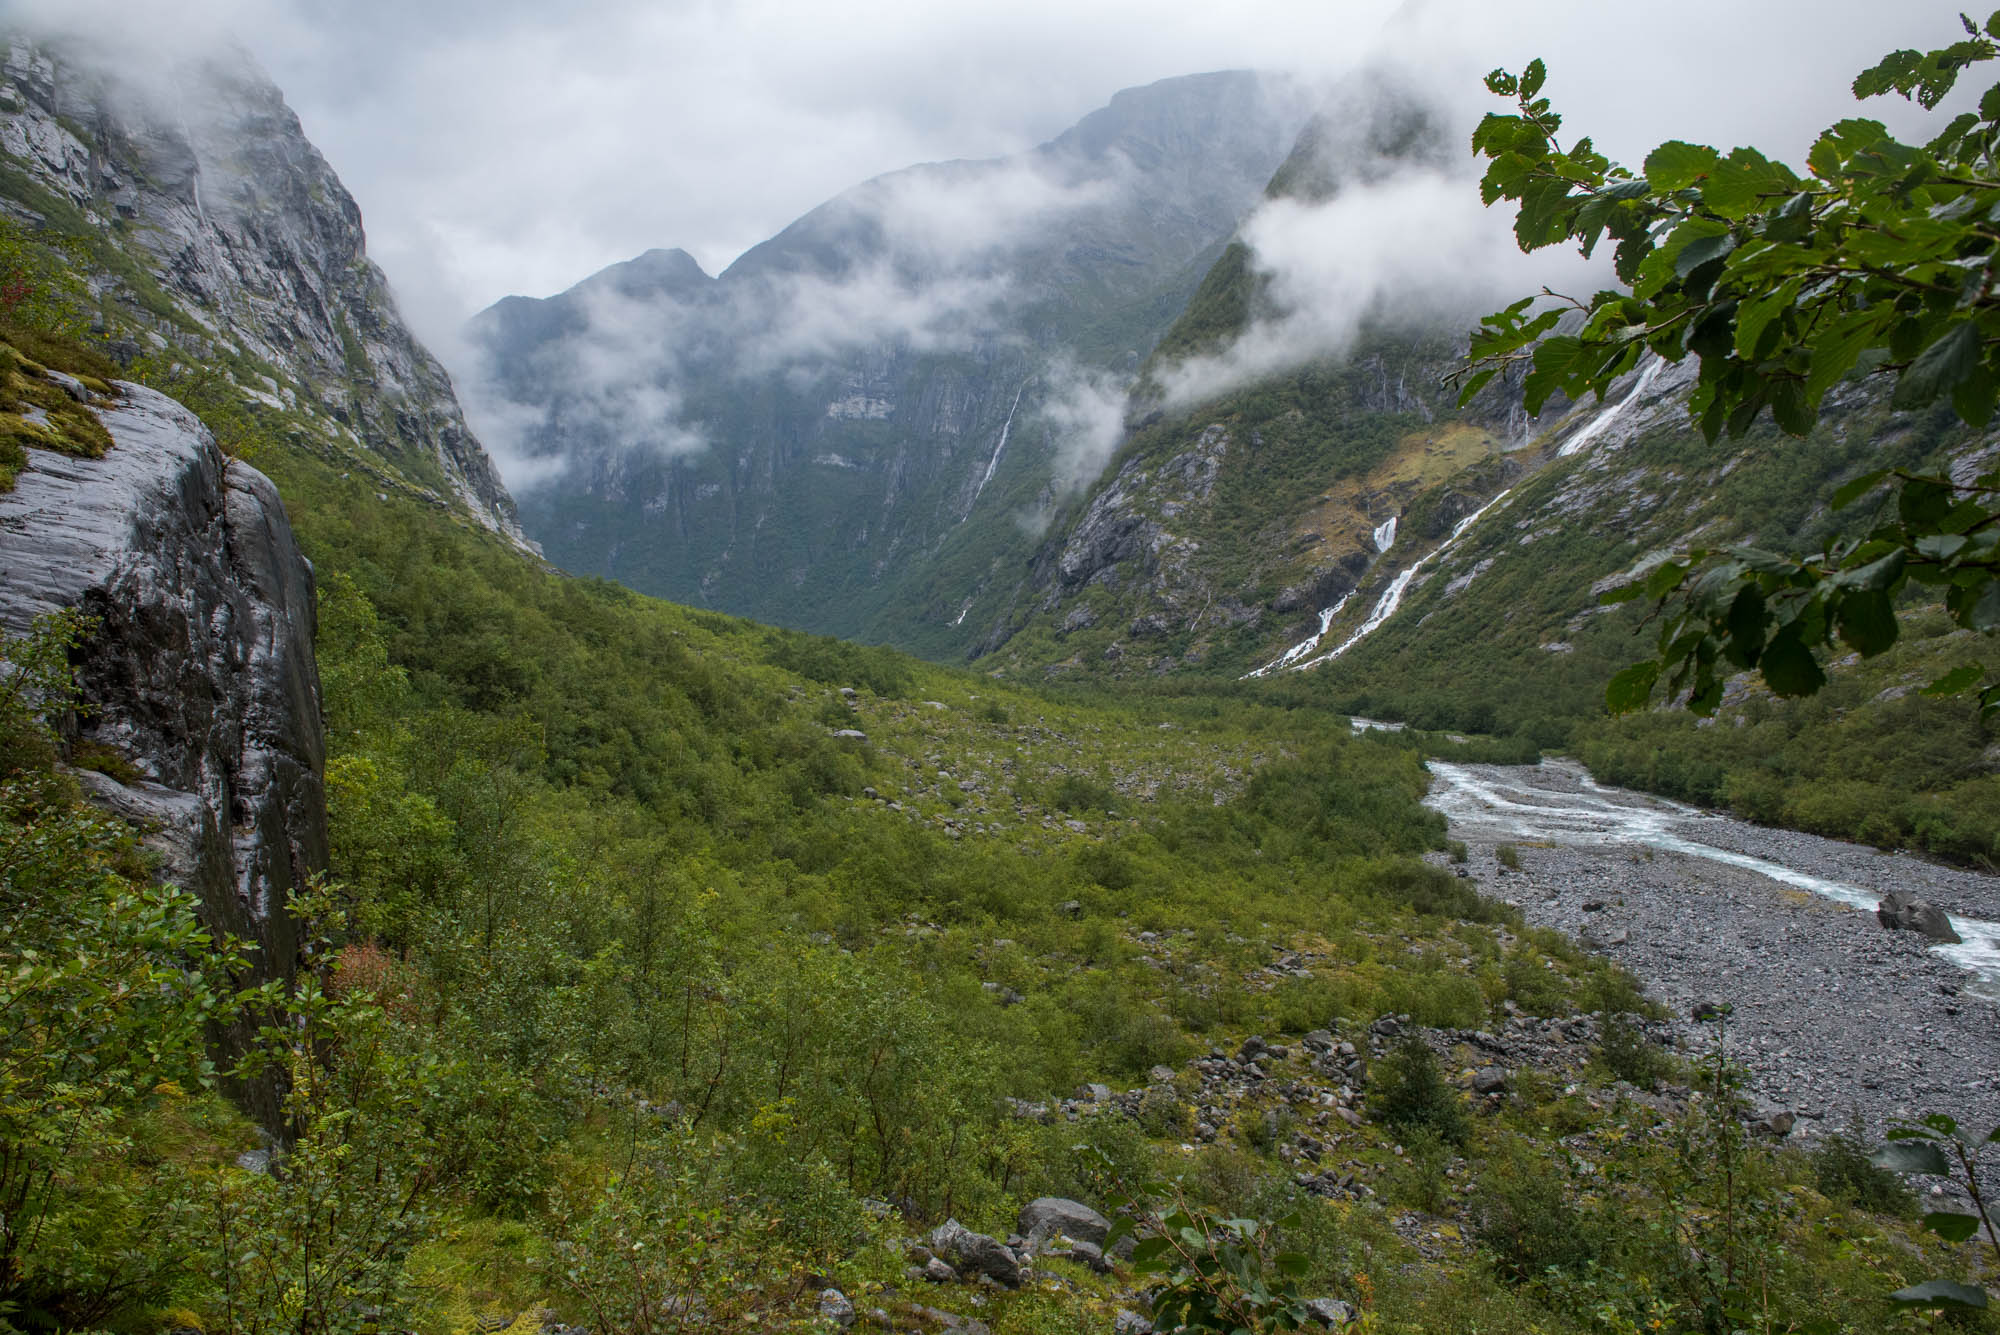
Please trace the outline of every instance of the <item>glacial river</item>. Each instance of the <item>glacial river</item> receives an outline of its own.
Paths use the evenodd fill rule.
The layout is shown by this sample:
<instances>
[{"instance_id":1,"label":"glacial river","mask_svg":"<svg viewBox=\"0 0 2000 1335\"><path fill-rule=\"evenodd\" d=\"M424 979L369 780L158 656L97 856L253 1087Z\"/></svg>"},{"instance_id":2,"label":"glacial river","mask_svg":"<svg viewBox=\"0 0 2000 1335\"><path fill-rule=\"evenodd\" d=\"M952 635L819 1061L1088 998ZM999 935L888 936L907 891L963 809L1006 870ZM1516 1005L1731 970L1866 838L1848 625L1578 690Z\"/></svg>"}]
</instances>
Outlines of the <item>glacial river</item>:
<instances>
[{"instance_id":1,"label":"glacial river","mask_svg":"<svg viewBox=\"0 0 2000 1335\"><path fill-rule=\"evenodd\" d=\"M2000 923L1965 914L1954 905L1968 890L1987 903L2000 903L2000 880L1883 855L1869 848L1762 828L1660 798L1598 784L1580 764L1553 759L1536 766L1472 766L1433 761L1428 765L1435 781L1425 803L1447 817L1455 836L1600 850L1653 849L1726 865L1870 914L1884 894L1897 887L1928 898L1923 881L1951 880L1961 894L1939 896L1964 942L1932 949L1978 979L1970 990L2000 998Z\"/></svg>"}]
</instances>

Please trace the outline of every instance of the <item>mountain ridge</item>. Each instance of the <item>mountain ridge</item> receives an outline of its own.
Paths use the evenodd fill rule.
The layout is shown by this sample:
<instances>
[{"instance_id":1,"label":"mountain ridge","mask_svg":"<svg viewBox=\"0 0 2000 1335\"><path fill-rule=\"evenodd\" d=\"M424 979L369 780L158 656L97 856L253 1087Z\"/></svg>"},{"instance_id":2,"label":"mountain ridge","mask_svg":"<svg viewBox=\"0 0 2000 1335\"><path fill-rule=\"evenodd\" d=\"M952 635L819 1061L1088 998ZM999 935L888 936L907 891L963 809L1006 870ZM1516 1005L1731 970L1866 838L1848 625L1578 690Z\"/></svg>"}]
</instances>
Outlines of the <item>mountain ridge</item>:
<instances>
[{"instance_id":1,"label":"mountain ridge","mask_svg":"<svg viewBox=\"0 0 2000 1335\"><path fill-rule=\"evenodd\" d=\"M115 310L123 359L225 368L231 397L257 411L288 415L327 452L523 543L512 498L464 418L447 372L403 324L385 275L368 257L360 208L313 145L279 91L242 52L159 64L140 87L63 42L41 45L15 32L0 63L0 206L17 219L72 237L91 254L93 292Z\"/></svg>"},{"instance_id":2,"label":"mountain ridge","mask_svg":"<svg viewBox=\"0 0 2000 1335\"><path fill-rule=\"evenodd\" d=\"M1027 553L1027 527L1069 485L1064 442L1078 434L1049 414L1104 413L1113 393L1099 381L1130 372L1179 308L1290 145L1293 91L1247 71L1171 79L1123 94L1067 132L1016 158L920 165L865 182L810 211L711 278L663 250L606 270L535 306L512 297L476 317L471 330L490 357L486 394L510 421L530 420L523 455L567 461L566 477L523 496L527 522L559 564L620 579L640 589L811 629L895 640L945 657L960 654L971 640L960 614L967 589L1001 578Z\"/></svg>"}]
</instances>

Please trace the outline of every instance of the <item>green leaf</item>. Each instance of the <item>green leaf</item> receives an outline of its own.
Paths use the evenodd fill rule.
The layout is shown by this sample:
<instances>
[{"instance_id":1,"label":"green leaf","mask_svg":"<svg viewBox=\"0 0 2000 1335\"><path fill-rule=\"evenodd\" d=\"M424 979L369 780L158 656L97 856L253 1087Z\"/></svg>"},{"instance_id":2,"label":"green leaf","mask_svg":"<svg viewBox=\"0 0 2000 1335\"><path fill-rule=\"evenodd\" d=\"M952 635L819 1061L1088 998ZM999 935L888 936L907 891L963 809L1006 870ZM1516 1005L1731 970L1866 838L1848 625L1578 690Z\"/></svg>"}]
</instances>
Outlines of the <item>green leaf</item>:
<instances>
[{"instance_id":1,"label":"green leaf","mask_svg":"<svg viewBox=\"0 0 2000 1335\"><path fill-rule=\"evenodd\" d=\"M1869 1156L1876 1166L1900 1173L1934 1176L1949 1176L1951 1168L1943 1152L1937 1145L1923 1141L1894 1141Z\"/></svg>"},{"instance_id":2,"label":"green leaf","mask_svg":"<svg viewBox=\"0 0 2000 1335\"><path fill-rule=\"evenodd\" d=\"M1726 621L1731 660L1744 669L1754 666L1763 648L1765 629L1765 599L1762 590L1753 583L1740 590L1732 601Z\"/></svg>"},{"instance_id":3,"label":"green leaf","mask_svg":"<svg viewBox=\"0 0 2000 1335\"><path fill-rule=\"evenodd\" d=\"M1737 316L1735 345L1738 355L1747 358L1757 358L1759 345L1767 328L1796 298L1802 280L1794 279L1765 294L1742 303Z\"/></svg>"},{"instance_id":4,"label":"green leaf","mask_svg":"<svg viewBox=\"0 0 2000 1335\"><path fill-rule=\"evenodd\" d=\"M1630 666L1616 674L1606 688L1606 708L1613 714L1629 713L1644 708L1648 701L1659 674L1659 664L1651 659Z\"/></svg>"},{"instance_id":5,"label":"green leaf","mask_svg":"<svg viewBox=\"0 0 2000 1335\"><path fill-rule=\"evenodd\" d=\"M1952 400L1954 409L1962 421L1976 428L1984 428L1991 420L2000 396L2000 377L1996 377L1990 368L1982 362L1961 380L1952 391Z\"/></svg>"},{"instance_id":6,"label":"green leaf","mask_svg":"<svg viewBox=\"0 0 2000 1335\"><path fill-rule=\"evenodd\" d=\"M1892 646L1898 636L1898 623L1887 592L1871 589L1849 591L1840 599L1836 615L1837 634L1848 646L1865 657L1880 654Z\"/></svg>"},{"instance_id":7,"label":"green leaf","mask_svg":"<svg viewBox=\"0 0 2000 1335\"><path fill-rule=\"evenodd\" d=\"M1660 145L1645 159L1644 174L1652 189L1662 192L1671 192L1685 188L1716 167L1719 157L1716 149L1675 140Z\"/></svg>"},{"instance_id":8,"label":"green leaf","mask_svg":"<svg viewBox=\"0 0 2000 1335\"><path fill-rule=\"evenodd\" d=\"M1770 161L1754 149L1738 148L1712 170L1703 189L1703 202L1723 217L1742 218L1767 207L1767 197L1790 195L1799 185L1798 178L1782 164Z\"/></svg>"},{"instance_id":9,"label":"green leaf","mask_svg":"<svg viewBox=\"0 0 2000 1335\"><path fill-rule=\"evenodd\" d=\"M1978 684L1984 675L1984 668L1978 664L1967 664L1949 671L1921 689L1920 694L1927 696L1940 697L1958 694ZM2000 1128L1996 1128L1996 1134L2000 1134Z\"/></svg>"},{"instance_id":10,"label":"green leaf","mask_svg":"<svg viewBox=\"0 0 2000 1335\"><path fill-rule=\"evenodd\" d=\"M1825 676L1809 648L1793 634L1780 634L1764 649L1759 664L1765 683L1780 697L1801 697L1815 694L1825 683Z\"/></svg>"},{"instance_id":11,"label":"green leaf","mask_svg":"<svg viewBox=\"0 0 2000 1335\"><path fill-rule=\"evenodd\" d=\"M1600 595L1598 600L1601 605L1613 605L1635 600L1646 596L1646 585L1642 582L1634 582L1609 589Z\"/></svg>"},{"instance_id":12,"label":"green leaf","mask_svg":"<svg viewBox=\"0 0 2000 1335\"><path fill-rule=\"evenodd\" d=\"M1811 364L1806 387L1808 397L1816 402L1835 384L1853 368L1862 352L1880 343L1885 325L1894 314L1893 310L1868 309L1858 312L1839 321L1811 344Z\"/></svg>"},{"instance_id":13,"label":"green leaf","mask_svg":"<svg viewBox=\"0 0 2000 1335\"><path fill-rule=\"evenodd\" d=\"M1843 484L1835 491L1831 500L1831 508L1836 511L1842 510L1878 487L1892 470L1878 469L1861 475Z\"/></svg>"},{"instance_id":14,"label":"green leaf","mask_svg":"<svg viewBox=\"0 0 2000 1335\"><path fill-rule=\"evenodd\" d=\"M1950 512L1952 505L1952 492L1946 483L1937 479L1919 476L1906 480L1900 490L1898 498L1899 513L1904 525L1914 533L1934 532Z\"/></svg>"},{"instance_id":15,"label":"green leaf","mask_svg":"<svg viewBox=\"0 0 2000 1335\"><path fill-rule=\"evenodd\" d=\"M1981 343L1978 326L1973 320L1962 320L1928 344L1900 376L1892 399L1893 406L1906 409L1920 407L1932 401L1939 393L1950 391L1980 365Z\"/></svg>"},{"instance_id":16,"label":"green leaf","mask_svg":"<svg viewBox=\"0 0 2000 1335\"><path fill-rule=\"evenodd\" d=\"M1945 1280L1931 1280L1890 1294L1890 1301L1898 1306L1920 1308L1985 1309L1989 1302L1984 1289Z\"/></svg>"},{"instance_id":17,"label":"green leaf","mask_svg":"<svg viewBox=\"0 0 2000 1335\"><path fill-rule=\"evenodd\" d=\"M1702 266L1725 258L1738 247L1737 239L1726 230L1718 234L1696 236L1678 250L1674 259L1674 273L1683 280Z\"/></svg>"},{"instance_id":18,"label":"green leaf","mask_svg":"<svg viewBox=\"0 0 2000 1335\"><path fill-rule=\"evenodd\" d=\"M1964 1242L1978 1232L1981 1222L1978 1216L1956 1212L1930 1212L1923 1216L1922 1223L1925 1228L1950 1242L1957 1243Z\"/></svg>"},{"instance_id":19,"label":"green leaf","mask_svg":"<svg viewBox=\"0 0 2000 1335\"><path fill-rule=\"evenodd\" d=\"M1519 96L1524 99L1534 99L1545 82L1547 71L1544 61L1538 57L1529 62L1519 80Z\"/></svg>"}]
</instances>

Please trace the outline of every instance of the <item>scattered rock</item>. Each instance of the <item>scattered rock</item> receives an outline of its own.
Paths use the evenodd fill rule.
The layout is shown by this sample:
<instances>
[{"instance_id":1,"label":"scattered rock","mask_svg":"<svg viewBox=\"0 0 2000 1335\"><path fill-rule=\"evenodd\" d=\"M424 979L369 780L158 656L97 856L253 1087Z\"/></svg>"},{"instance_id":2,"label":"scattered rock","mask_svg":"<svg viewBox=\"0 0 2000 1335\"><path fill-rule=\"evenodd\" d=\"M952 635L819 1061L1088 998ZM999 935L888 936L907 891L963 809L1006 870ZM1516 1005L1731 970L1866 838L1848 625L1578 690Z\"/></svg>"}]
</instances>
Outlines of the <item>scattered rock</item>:
<instances>
[{"instance_id":1,"label":"scattered rock","mask_svg":"<svg viewBox=\"0 0 2000 1335\"><path fill-rule=\"evenodd\" d=\"M1038 1249L1051 1238L1061 1237L1101 1247L1109 1233L1110 1221L1090 1207L1066 1198L1041 1197L1022 1207L1018 1220L1019 1229L1031 1248Z\"/></svg>"},{"instance_id":2,"label":"scattered rock","mask_svg":"<svg viewBox=\"0 0 2000 1335\"><path fill-rule=\"evenodd\" d=\"M856 1317L855 1309L847 1297L839 1289L827 1288L820 1293L819 1306L820 1315L838 1327L844 1329L854 1324Z\"/></svg>"},{"instance_id":3,"label":"scattered rock","mask_svg":"<svg viewBox=\"0 0 2000 1335\"><path fill-rule=\"evenodd\" d=\"M1355 1323L1358 1318L1354 1308L1346 1301L1334 1298L1319 1298L1306 1301L1305 1308L1309 1317L1328 1329L1338 1330Z\"/></svg>"},{"instance_id":4,"label":"scattered rock","mask_svg":"<svg viewBox=\"0 0 2000 1335\"><path fill-rule=\"evenodd\" d=\"M1151 1321L1137 1313L1121 1308L1116 1311L1113 1322L1113 1335L1152 1335L1153 1327Z\"/></svg>"},{"instance_id":5,"label":"scattered rock","mask_svg":"<svg viewBox=\"0 0 2000 1335\"><path fill-rule=\"evenodd\" d=\"M1482 1095L1505 1093L1509 1087L1509 1074L1504 1068L1497 1066L1486 1066L1478 1070L1474 1075L1472 1081L1472 1088L1475 1093Z\"/></svg>"},{"instance_id":6,"label":"scattered rock","mask_svg":"<svg viewBox=\"0 0 2000 1335\"><path fill-rule=\"evenodd\" d=\"M937 1228L930 1236L930 1244L934 1250L950 1258L960 1272L983 1275L1008 1288L1018 1287L1021 1281L1021 1263L1015 1252L996 1238L971 1231L954 1218Z\"/></svg>"}]
</instances>

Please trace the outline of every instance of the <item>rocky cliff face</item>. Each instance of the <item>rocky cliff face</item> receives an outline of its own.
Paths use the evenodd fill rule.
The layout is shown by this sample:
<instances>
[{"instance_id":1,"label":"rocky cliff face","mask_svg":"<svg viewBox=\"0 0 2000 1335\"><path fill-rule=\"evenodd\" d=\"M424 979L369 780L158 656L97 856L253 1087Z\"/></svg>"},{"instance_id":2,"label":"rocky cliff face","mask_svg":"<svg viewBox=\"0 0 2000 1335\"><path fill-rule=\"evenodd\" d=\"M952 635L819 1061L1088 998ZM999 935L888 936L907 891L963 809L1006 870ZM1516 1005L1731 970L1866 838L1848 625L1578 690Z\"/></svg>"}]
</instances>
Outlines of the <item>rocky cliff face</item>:
<instances>
[{"instance_id":1,"label":"rocky cliff face","mask_svg":"<svg viewBox=\"0 0 2000 1335\"><path fill-rule=\"evenodd\" d=\"M967 611L990 588L1010 587L1053 500L1100 465L1123 387L1284 157L1306 111L1290 90L1247 72L1181 78L1122 93L1061 137L1017 159L925 165L868 182L816 209L712 279L681 252L654 251L543 302L512 297L483 314L473 329L489 353L488 391L524 429L522 449L565 465L557 479L523 498L525 525L558 563L656 594L810 629L886 639L938 654L962 652L983 623Z\"/></svg>"},{"instance_id":2,"label":"rocky cliff face","mask_svg":"<svg viewBox=\"0 0 2000 1335\"><path fill-rule=\"evenodd\" d=\"M381 271L367 258L360 209L304 133L277 89L240 57L156 69L145 86L100 73L82 56L35 45L15 36L0 63L0 208L39 227L85 239L99 293L119 314L129 356L152 355L224 375L257 412L285 415L307 445L375 475L386 486L417 492L519 541L513 502L463 417L446 372L404 327Z\"/></svg>"},{"instance_id":3,"label":"rocky cliff face","mask_svg":"<svg viewBox=\"0 0 2000 1335\"><path fill-rule=\"evenodd\" d=\"M252 467L225 458L208 432L180 404L130 383L118 403L97 409L115 444L101 460L33 450L11 493L0 495L0 628L20 635L40 613L75 608L95 622L77 657L78 684L91 709L72 724L81 737L116 750L139 776L127 782L90 770L78 775L98 801L139 828L162 861L160 874L198 894L208 926L253 942L258 976L289 976L298 947L285 906L294 888L327 865L319 686L313 651L315 612L313 572L296 545L274 486ZM262 1086L243 1091L260 1121L278 1125L274 1090Z\"/></svg>"}]
</instances>

